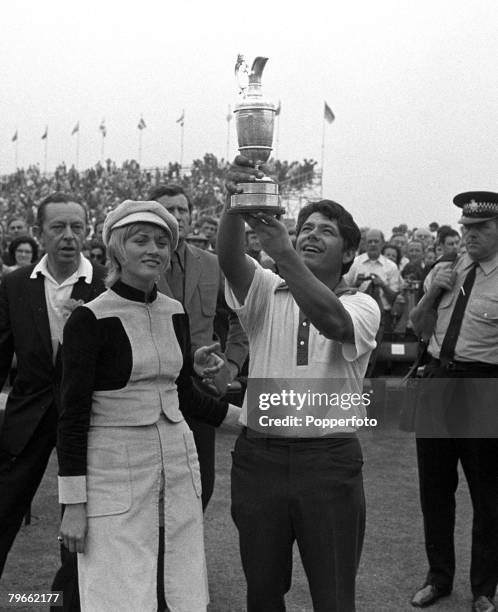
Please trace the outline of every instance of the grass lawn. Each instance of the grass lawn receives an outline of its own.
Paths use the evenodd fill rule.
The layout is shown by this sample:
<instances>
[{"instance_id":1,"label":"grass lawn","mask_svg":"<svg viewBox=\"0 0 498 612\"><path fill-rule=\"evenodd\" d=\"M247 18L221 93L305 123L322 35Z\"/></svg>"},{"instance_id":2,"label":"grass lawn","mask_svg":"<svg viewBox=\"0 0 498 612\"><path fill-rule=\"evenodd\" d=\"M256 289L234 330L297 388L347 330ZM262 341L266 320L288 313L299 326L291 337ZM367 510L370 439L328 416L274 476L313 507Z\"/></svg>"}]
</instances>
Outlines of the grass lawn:
<instances>
[{"instance_id":1,"label":"grass lawn","mask_svg":"<svg viewBox=\"0 0 498 612\"><path fill-rule=\"evenodd\" d=\"M391 428L361 433L365 462L364 475L367 504L367 529L361 565L357 583L357 611L362 612L389 612L415 610L407 603L415 589L422 584L426 571L421 514L419 508L414 436ZM219 432L217 446L217 480L215 493L205 516L206 546L211 598L209 612L243 612L245 608L244 580L238 553L237 534L230 517L230 489L229 485L230 453L234 439L233 433ZM47 592L58 564L57 534L59 510L56 497L56 464L54 455L32 507L34 517L31 525L22 528L9 557L0 587L0 610L7 609L6 594L14 592ZM432 610L451 612L469 611L471 604L469 581L471 507L467 488L462 475L457 498L457 572L453 594L436 605ZM292 589L287 598L288 612L312 612L306 581L299 560L296 554ZM26 612L43 607L16 605L15 610Z\"/></svg>"}]
</instances>

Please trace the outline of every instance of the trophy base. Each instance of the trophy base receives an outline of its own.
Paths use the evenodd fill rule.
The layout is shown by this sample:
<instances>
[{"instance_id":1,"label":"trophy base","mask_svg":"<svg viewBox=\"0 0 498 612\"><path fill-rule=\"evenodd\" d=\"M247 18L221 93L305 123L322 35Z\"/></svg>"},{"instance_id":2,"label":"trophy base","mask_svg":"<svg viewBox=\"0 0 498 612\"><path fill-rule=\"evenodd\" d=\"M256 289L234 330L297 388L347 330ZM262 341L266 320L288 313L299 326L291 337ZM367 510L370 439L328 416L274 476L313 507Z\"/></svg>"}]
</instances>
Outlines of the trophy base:
<instances>
[{"instance_id":1,"label":"trophy base","mask_svg":"<svg viewBox=\"0 0 498 612\"><path fill-rule=\"evenodd\" d=\"M230 206L227 211L229 214L254 214L258 212L263 212L272 215L284 214L286 212L285 208L280 205L280 199L278 193L278 184L266 181L256 181L253 183L243 183L239 185L243 189L243 193L231 195Z\"/></svg>"},{"instance_id":2,"label":"trophy base","mask_svg":"<svg viewBox=\"0 0 498 612\"><path fill-rule=\"evenodd\" d=\"M227 214L255 214L261 212L271 215L283 215L286 213L286 209L280 206L256 206L250 205L248 206L238 206L235 208L230 207L230 208L226 210Z\"/></svg>"}]
</instances>

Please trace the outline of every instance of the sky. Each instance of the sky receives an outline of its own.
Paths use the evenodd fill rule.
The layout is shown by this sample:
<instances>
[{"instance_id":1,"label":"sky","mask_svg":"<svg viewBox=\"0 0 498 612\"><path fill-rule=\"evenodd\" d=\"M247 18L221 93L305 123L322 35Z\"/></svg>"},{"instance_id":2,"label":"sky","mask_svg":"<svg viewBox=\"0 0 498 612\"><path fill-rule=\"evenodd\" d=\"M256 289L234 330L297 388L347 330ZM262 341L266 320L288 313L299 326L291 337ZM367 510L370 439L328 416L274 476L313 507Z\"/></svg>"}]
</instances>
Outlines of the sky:
<instances>
[{"instance_id":1,"label":"sky","mask_svg":"<svg viewBox=\"0 0 498 612\"><path fill-rule=\"evenodd\" d=\"M227 110L238 102L234 66L238 52L251 59L260 54L269 58L262 78L265 95L281 104L280 125L273 145L280 160L323 159L323 196L338 201L351 211L359 224L386 230L404 221L410 226L428 225L432 221L455 225L459 215L451 200L456 193L469 190L498 190L498 2L494 0L384 0L239 2L221 0L208 2L143 0L139 3L47 0L41 4L31 0L3 6L0 30L0 175L15 169L16 145L11 139L17 129L17 164L21 167L37 163L44 167L45 142L40 138L48 125L47 169L52 172L58 163L75 164L77 136L70 133L79 120L79 169L86 168L100 161L102 140L98 127L105 118L104 155L118 162L138 157L140 116L148 125L142 132L142 166L153 167L179 160L181 128L176 121L185 109L184 164L210 151L220 158L237 154L235 122L226 123ZM331 125L323 122L324 100L337 117Z\"/></svg>"}]
</instances>

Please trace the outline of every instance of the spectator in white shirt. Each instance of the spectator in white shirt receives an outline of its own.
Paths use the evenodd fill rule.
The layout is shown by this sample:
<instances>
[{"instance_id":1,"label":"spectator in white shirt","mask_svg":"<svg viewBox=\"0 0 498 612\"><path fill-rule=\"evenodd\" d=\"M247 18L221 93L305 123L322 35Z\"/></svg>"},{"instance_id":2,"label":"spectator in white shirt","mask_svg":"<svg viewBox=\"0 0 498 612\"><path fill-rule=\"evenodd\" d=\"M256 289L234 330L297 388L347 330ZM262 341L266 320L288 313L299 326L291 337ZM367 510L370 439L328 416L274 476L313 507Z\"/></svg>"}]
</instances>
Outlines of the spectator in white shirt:
<instances>
[{"instance_id":1,"label":"spectator in white shirt","mask_svg":"<svg viewBox=\"0 0 498 612\"><path fill-rule=\"evenodd\" d=\"M361 291L368 293L376 299L384 312L389 312L392 304L400 289L400 274L397 265L381 253L384 242L384 237L381 231L377 229L369 229L366 235L366 241L367 251L356 257L349 271L344 277L345 281L351 286L356 287Z\"/></svg>"}]
</instances>

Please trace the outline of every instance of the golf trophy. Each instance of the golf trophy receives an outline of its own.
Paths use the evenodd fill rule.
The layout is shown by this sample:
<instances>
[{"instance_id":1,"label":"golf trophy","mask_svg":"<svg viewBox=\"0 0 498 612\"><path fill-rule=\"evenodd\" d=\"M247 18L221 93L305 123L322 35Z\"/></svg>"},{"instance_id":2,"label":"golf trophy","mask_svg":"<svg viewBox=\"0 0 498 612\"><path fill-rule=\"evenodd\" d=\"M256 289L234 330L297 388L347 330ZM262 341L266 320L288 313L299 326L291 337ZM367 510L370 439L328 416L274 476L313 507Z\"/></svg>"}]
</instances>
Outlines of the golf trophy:
<instances>
[{"instance_id":1,"label":"golf trophy","mask_svg":"<svg viewBox=\"0 0 498 612\"><path fill-rule=\"evenodd\" d=\"M243 56L239 54L235 68L235 72L239 85L241 100L234 108L239 149L240 153L254 162L255 167L265 163L269 158L272 150L272 146L276 106L264 97L261 87L261 80L263 71L268 58L262 57L256 57L250 70ZM237 185L242 189L242 193L232 195L228 213L252 213L263 212L273 215L282 214L286 211L280 204L278 192L278 185L268 177L264 177L253 182L243 183Z\"/></svg>"}]
</instances>

